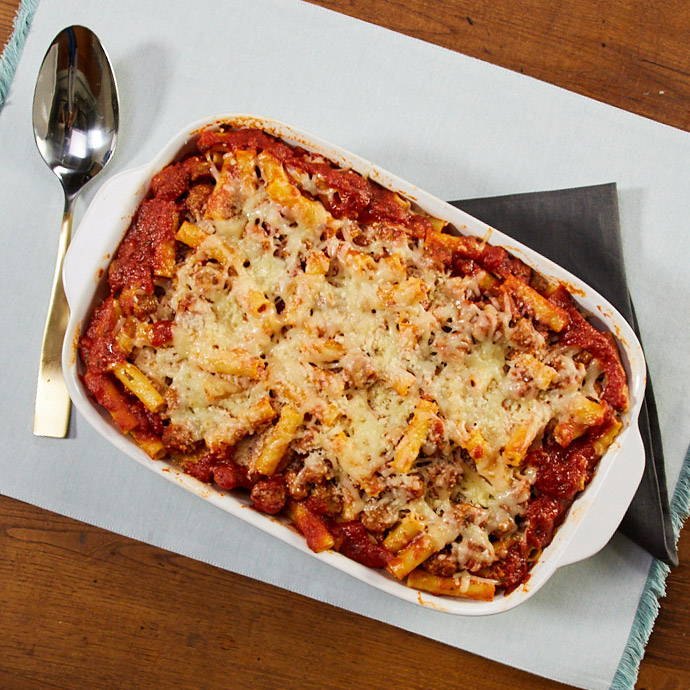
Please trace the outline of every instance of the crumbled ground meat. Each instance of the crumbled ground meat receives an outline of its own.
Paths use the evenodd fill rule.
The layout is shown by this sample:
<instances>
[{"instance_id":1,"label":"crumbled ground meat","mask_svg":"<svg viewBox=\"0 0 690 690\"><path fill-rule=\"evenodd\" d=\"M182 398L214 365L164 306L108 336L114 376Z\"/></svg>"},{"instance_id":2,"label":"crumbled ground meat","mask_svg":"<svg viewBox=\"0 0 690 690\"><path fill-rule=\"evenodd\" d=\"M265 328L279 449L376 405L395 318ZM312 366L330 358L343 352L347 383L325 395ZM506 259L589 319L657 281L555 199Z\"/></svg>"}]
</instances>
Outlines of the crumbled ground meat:
<instances>
[{"instance_id":1,"label":"crumbled ground meat","mask_svg":"<svg viewBox=\"0 0 690 690\"><path fill-rule=\"evenodd\" d=\"M276 514L282 511L285 506L287 498L287 490L283 475L277 475L265 480L259 481L253 486L250 496L256 508L261 511L270 514Z\"/></svg>"},{"instance_id":2,"label":"crumbled ground meat","mask_svg":"<svg viewBox=\"0 0 690 690\"><path fill-rule=\"evenodd\" d=\"M456 559L452 557L449 553L439 552L428 558L422 565L423 569L432 574L442 577L450 577L458 571L458 564Z\"/></svg>"},{"instance_id":3,"label":"crumbled ground meat","mask_svg":"<svg viewBox=\"0 0 690 690\"><path fill-rule=\"evenodd\" d=\"M228 490L233 489L238 487L251 488L252 484L246 468L237 464L231 460L227 459L220 464L214 467L213 477L216 484L221 488Z\"/></svg>"},{"instance_id":4,"label":"crumbled ground meat","mask_svg":"<svg viewBox=\"0 0 690 690\"><path fill-rule=\"evenodd\" d=\"M185 201L186 208L195 220L197 221L203 218L207 200L213 190L213 186L208 184L200 184L191 188Z\"/></svg>"},{"instance_id":5,"label":"crumbled ground meat","mask_svg":"<svg viewBox=\"0 0 690 690\"><path fill-rule=\"evenodd\" d=\"M289 467L285 473L285 480L290 497L296 500L304 500L309 494L310 488L308 483L301 478L300 470Z\"/></svg>"},{"instance_id":6,"label":"crumbled ground meat","mask_svg":"<svg viewBox=\"0 0 690 690\"><path fill-rule=\"evenodd\" d=\"M423 479L418 473L411 473L406 475L401 476L399 486L405 490L410 497L415 498L419 498L424 494L426 487Z\"/></svg>"},{"instance_id":7,"label":"crumbled ground meat","mask_svg":"<svg viewBox=\"0 0 690 690\"><path fill-rule=\"evenodd\" d=\"M424 469L423 472L426 476L426 480L431 495L438 495L438 491L446 491L450 488L454 487L462 478L463 472L462 466L452 460L452 458L438 458Z\"/></svg>"},{"instance_id":8,"label":"crumbled ground meat","mask_svg":"<svg viewBox=\"0 0 690 690\"><path fill-rule=\"evenodd\" d=\"M331 465L314 453L307 457L297 457L288 466L285 472L285 480L291 497L296 500L301 500L305 498L309 495L311 484L321 484L324 480L332 478L332 470Z\"/></svg>"},{"instance_id":9,"label":"crumbled ground meat","mask_svg":"<svg viewBox=\"0 0 690 690\"><path fill-rule=\"evenodd\" d=\"M397 511L392 511L389 504L385 503L375 503L365 507L360 516L361 522L369 531L379 533L386 531L395 525L398 520L398 516Z\"/></svg>"},{"instance_id":10,"label":"crumbled ground meat","mask_svg":"<svg viewBox=\"0 0 690 690\"><path fill-rule=\"evenodd\" d=\"M512 329L510 333L510 339L521 348L530 352L534 353L541 349L544 345L544 336L538 332L530 320L525 318L521 318Z\"/></svg>"},{"instance_id":11,"label":"crumbled ground meat","mask_svg":"<svg viewBox=\"0 0 690 690\"><path fill-rule=\"evenodd\" d=\"M334 484L328 482L319 484L313 486L307 500L307 504L314 512L331 516L335 516L340 514L342 510L342 501Z\"/></svg>"},{"instance_id":12,"label":"crumbled ground meat","mask_svg":"<svg viewBox=\"0 0 690 690\"><path fill-rule=\"evenodd\" d=\"M204 483L210 483L213 477L213 469L217 459L215 454L209 452L194 461L190 460L184 463L183 468L184 472Z\"/></svg>"},{"instance_id":13,"label":"crumbled ground meat","mask_svg":"<svg viewBox=\"0 0 690 690\"><path fill-rule=\"evenodd\" d=\"M162 441L168 451L175 451L187 454L194 452L199 446L200 442L194 438L192 431L188 428L180 425L176 425L171 423L164 430L162 436Z\"/></svg>"},{"instance_id":14,"label":"crumbled ground meat","mask_svg":"<svg viewBox=\"0 0 690 690\"><path fill-rule=\"evenodd\" d=\"M150 314L156 312L158 305L157 298L152 294L148 294L136 289L127 289L122 291L119 301L124 313L133 315L140 320L144 320Z\"/></svg>"},{"instance_id":15,"label":"crumbled ground meat","mask_svg":"<svg viewBox=\"0 0 690 690\"><path fill-rule=\"evenodd\" d=\"M345 355L340 361L343 371L345 375L354 386L361 387L372 381L376 380L377 376L377 371L370 357L361 353L353 353Z\"/></svg>"}]
</instances>

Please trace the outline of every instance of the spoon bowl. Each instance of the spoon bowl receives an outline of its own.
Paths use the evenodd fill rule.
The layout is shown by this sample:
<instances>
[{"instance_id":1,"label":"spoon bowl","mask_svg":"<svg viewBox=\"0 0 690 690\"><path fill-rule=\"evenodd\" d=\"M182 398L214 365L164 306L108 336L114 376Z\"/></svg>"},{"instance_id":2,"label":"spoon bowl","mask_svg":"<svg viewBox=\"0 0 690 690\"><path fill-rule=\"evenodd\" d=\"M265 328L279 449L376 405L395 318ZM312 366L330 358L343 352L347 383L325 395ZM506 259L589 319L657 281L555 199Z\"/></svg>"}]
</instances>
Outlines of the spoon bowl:
<instances>
[{"instance_id":1,"label":"spoon bowl","mask_svg":"<svg viewBox=\"0 0 690 690\"><path fill-rule=\"evenodd\" d=\"M45 162L61 182L65 197L64 212L50 302L43 339L37 389L33 434L61 438L67 434L70 403L60 364L60 354L69 312L63 289L61 275L64 256L70 240L74 202L80 191L109 161L115 149L119 124L119 100L113 71L105 51L96 35L86 27L70 26L59 32L49 47L39 71L33 100L33 129L37 147Z\"/></svg>"}]
</instances>

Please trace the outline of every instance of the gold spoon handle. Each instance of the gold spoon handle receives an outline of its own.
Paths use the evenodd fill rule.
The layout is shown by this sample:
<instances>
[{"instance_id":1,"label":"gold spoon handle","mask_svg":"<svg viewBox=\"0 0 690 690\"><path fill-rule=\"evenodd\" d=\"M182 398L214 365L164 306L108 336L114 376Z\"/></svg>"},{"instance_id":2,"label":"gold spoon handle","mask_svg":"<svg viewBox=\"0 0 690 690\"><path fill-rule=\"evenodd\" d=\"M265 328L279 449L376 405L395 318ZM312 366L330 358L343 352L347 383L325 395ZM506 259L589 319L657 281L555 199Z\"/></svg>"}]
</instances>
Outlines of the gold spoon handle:
<instances>
[{"instance_id":1,"label":"gold spoon handle","mask_svg":"<svg viewBox=\"0 0 690 690\"><path fill-rule=\"evenodd\" d=\"M58 245L58 251L49 307L43 336L36 394L34 424L33 431L34 435L57 438L63 438L67 435L71 401L64 381L61 363L61 354L64 337L70 313L62 282L62 267L66 251L70 241L73 215L73 206L74 198L66 195L62 224Z\"/></svg>"}]
</instances>

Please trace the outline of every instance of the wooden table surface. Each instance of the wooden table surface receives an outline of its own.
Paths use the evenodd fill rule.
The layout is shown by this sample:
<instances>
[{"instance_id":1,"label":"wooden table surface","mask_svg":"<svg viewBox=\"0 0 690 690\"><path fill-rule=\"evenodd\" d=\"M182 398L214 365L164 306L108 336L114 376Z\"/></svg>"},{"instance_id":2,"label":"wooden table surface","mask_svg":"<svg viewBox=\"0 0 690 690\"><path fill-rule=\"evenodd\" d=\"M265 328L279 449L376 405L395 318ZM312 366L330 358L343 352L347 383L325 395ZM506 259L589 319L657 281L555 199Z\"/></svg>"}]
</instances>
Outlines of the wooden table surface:
<instances>
[{"instance_id":1,"label":"wooden table surface","mask_svg":"<svg viewBox=\"0 0 690 690\"><path fill-rule=\"evenodd\" d=\"M0 689L71 688L375 688L485 690L528 688L543 690L567 687L362 617L0 496ZM543 0L315 0L318 4L531 76L690 132L690 14L686 0L573 0L569 3ZM680 541L680 565L670 574L667 591L641 667L637 690L687 690L690 686L690 527L684 528ZM0 0L0 42L9 40L18 0Z\"/></svg>"}]
</instances>

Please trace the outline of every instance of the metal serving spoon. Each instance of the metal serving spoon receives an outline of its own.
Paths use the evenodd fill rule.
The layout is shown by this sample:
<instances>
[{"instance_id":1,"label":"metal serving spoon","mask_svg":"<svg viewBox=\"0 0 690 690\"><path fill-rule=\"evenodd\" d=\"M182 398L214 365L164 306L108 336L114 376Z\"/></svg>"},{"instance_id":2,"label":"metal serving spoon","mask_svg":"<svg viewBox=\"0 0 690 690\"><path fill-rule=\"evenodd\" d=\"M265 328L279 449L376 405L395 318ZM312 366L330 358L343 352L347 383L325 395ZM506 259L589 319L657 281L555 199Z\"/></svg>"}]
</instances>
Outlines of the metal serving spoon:
<instances>
[{"instance_id":1,"label":"metal serving spoon","mask_svg":"<svg viewBox=\"0 0 690 690\"><path fill-rule=\"evenodd\" d=\"M99 40L88 28L72 25L59 33L48 49L39 72L33 100L33 126L36 143L41 156L61 182L65 197L64 210L51 296L43 338L35 406L34 435L62 438L66 436L69 422L70 401L62 374L61 351L69 313L61 278L63 260L70 240L74 204L77 196L86 183L102 170L111 157L115 148L119 123L119 110L117 89L111 65Z\"/></svg>"}]
</instances>

